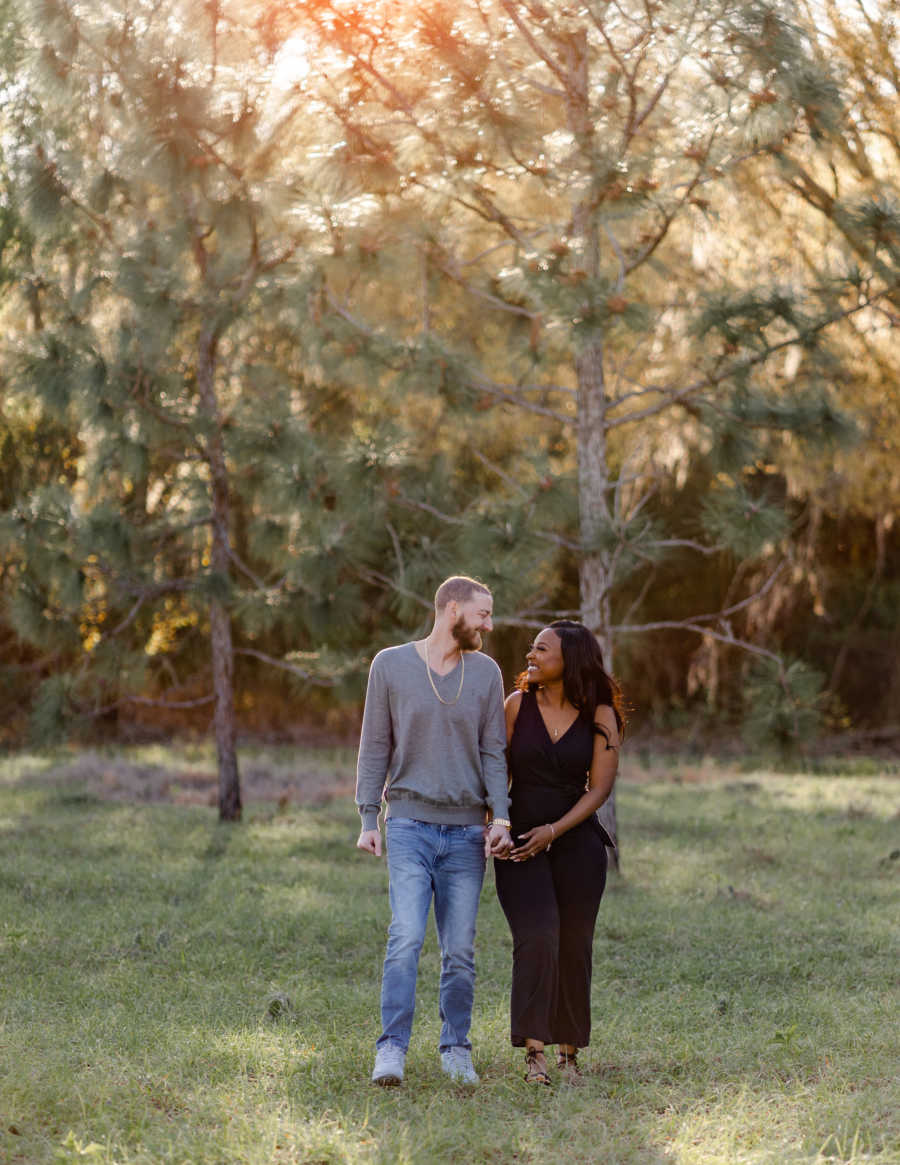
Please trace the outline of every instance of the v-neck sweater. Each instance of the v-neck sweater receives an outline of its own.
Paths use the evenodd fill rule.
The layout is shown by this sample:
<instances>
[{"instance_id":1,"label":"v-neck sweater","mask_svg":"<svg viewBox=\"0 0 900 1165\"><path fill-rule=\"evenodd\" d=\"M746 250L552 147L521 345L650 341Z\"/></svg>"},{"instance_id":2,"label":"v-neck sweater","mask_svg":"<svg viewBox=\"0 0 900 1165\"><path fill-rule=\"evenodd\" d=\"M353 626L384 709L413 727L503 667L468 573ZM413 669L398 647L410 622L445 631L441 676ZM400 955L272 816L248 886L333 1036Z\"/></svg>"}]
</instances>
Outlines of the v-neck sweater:
<instances>
[{"instance_id":1,"label":"v-neck sweater","mask_svg":"<svg viewBox=\"0 0 900 1165\"><path fill-rule=\"evenodd\" d=\"M507 819L509 802L506 761L502 676L496 663L482 652L465 652L464 661L443 677L432 670L430 683L427 666L412 642L378 652L370 667L358 758L356 799L364 829L375 829L383 798L388 816L408 817L435 824L482 824L488 815Z\"/></svg>"}]
</instances>

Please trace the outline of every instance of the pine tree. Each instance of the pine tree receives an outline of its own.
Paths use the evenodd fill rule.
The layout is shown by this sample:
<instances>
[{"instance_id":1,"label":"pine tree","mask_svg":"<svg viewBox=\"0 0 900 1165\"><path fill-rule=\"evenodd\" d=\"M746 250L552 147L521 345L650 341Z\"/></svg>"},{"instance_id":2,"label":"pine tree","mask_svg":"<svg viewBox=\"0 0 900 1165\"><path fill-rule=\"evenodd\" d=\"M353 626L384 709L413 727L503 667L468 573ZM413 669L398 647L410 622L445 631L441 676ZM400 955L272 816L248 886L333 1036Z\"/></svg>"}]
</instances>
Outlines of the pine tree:
<instances>
[{"instance_id":1,"label":"pine tree","mask_svg":"<svg viewBox=\"0 0 900 1165\"><path fill-rule=\"evenodd\" d=\"M495 473L466 478L468 490L448 488L448 473L437 476L445 504L438 506L427 483L417 497L397 485L402 503L443 522L450 545L481 540L485 514L500 515L531 562L555 540L554 571L540 566L515 596L534 598L521 621L535 625L577 570L577 612L596 633L611 663L613 638L646 629L682 628L777 661L778 656L733 628L779 570L774 557L787 538L787 522L754 467L786 432L810 444L842 439L851 430L830 389L835 365L826 340L830 326L850 309L833 288L730 270L726 261L701 273L692 252L704 236L727 241L727 224L719 217L746 158L777 153L798 134L816 144L811 108L823 124L839 116L840 93L779 4L720 1L714 4L494 3L429 4L413 15L390 6L315 5L316 18L347 65L336 72L331 104L347 147L332 166L354 171L376 204L356 236L385 283L397 245L414 258L391 305L372 301L373 271L361 287L334 273L329 293L367 351L380 351L392 391L405 400L429 386L444 419L461 419L460 437ZM638 617L658 567L686 552L734 564L720 604L698 615L690 607L662 621ZM697 460L707 467L709 495L689 516L678 512L678 484ZM790 347L801 353L801 370L789 380L773 371ZM778 689L790 697L789 665L777 662ZM503 540L494 543L501 576L510 570ZM497 430L517 432L519 444L483 430L495 417ZM654 499L666 490L676 498L665 515ZM740 598L734 587L756 574L755 588ZM386 572L385 584L410 589L396 572ZM513 410L525 410L533 423L511 421ZM479 426L465 424L473 409L481 412Z\"/></svg>"},{"instance_id":2,"label":"pine tree","mask_svg":"<svg viewBox=\"0 0 900 1165\"><path fill-rule=\"evenodd\" d=\"M777 153L748 160L742 171L742 187L758 209L761 231L784 240L810 280L821 286L841 287L863 310L848 313L832 341L841 358L834 377L842 404L853 412L865 441L865 457L855 448L838 452L824 464L806 457L802 448L784 451L785 472L793 494L808 499L809 518L797 553L818 615L809 643L827 677L826 690L835 722L847 728L856 717L864 725L896 721L899 671L894 633L892 561L896 561L897 536L894 515L900 490L898 459L900 396L895 336L897 307L900 302L900 191L896 162L900 125L896 97L900 42L895 22L877 6L847 6L828 0L822 4L799 3L793 16L807 38L813 58L841 79L840 116L828 115L834 106L813 89L807 95L804 118L806 132L789 135ZM802 612L791 609L792 619L803 625ZM854 706L848 717L845 700Z\"/></svg>"},{"instance_id":3,"label":"pine tree","mask_svg":"<svg viewBox=\"0 0 900 1165\"><path fill-rule=\"evenodd\" d=\"M249 6L213 3L201 11L177 1L86 6L61 0L39 0L27 8L30 55L26 76L32 107L13 186L35 234L35 326L21 346L12 388L15 406L69 432L77 450L77 477L20 492L4 523L17 542L21 584L12 603L16 630L28 642L54 644L70 666L51 682L35 706L44 724L63 713L97 719L128 705L173 708L213 707L219 771L219 813L227 821L241 816L234 687L235 652L315 681L317 677L290 656L290 646L329 601L328 512L315 497L328 456L327 440L313 440L314 416L307 408L303 333L309 322L309 281L330 195L303 183L303 154L324 143L313 135L309 97L301 85L274 81L275 50L265 22L252 22ZM208 690L202 654L210 644L212 690ZM296 153L283 149L287 128L295 124ZM283 654L263 650L272 640L287 644Z\"/></svg>"}]
</instances>

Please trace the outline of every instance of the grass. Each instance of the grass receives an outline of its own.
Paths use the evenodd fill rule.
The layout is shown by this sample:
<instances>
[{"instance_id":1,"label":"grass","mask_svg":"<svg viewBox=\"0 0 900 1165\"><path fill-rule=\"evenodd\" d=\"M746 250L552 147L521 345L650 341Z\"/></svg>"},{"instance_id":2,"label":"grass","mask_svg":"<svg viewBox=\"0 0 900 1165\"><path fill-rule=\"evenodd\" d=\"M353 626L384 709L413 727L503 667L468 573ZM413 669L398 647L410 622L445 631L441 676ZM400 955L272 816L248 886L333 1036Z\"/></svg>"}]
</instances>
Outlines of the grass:
<instances>
[{"instance_id":1,"label":"grass","mask_svg":"<svg viewBox=\"0 0 900 1165\"><path fill-rule=\"evenodd\" d=\"M595 946L594 1032L584 1089L527 1090L506 1036L510 940L488 873L479 924L478 984L472 1037L482 1084L476 1091L447 1084L436 1059L438 953L432 931L423 953L416 1027L403 1089L381 1091L368 1084L388 910L385 866L354 851L357 820L349 798L311 805L251 801L242 826L222 826L207 805L106 799L112 779L92 779L125 763L99 753L89 758L16 756L0 761L0 1161L138 1163L417 1163L448 1162L756 1163L900 1162L897 1092L898 779L894 775L790 775L706 770L679 780L623 779L618 793L626 876L613 880L601 909ZM339 787L350 779L352 755L281 755L268 761L288 774L333 771ZM182 774L208 766L207 756L174 751L129 761Z\"/></svg>"}]
</instances>

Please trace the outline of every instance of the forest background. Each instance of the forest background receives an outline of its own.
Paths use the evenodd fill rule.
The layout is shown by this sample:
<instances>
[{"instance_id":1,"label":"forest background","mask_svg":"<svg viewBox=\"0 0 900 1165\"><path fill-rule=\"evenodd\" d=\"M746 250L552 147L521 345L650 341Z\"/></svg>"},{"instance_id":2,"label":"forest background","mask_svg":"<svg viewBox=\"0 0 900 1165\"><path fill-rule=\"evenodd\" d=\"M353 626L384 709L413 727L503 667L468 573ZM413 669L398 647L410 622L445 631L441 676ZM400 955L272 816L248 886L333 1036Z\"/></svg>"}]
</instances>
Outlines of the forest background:
<instances>
[{"instance_id":1,"label":"forest background","mask_svg":"<svg viewBox=\"0 0 900 1165\"><path fill-rule=\"evenodd\" d=\"M724 0L456 0L451 4L141 0L0 0L0 743L115 740L215 729L221 817L240 816L239 734L308 740L345 738L355 730L371 654L427 630L434 586L449 573L474 573L494 589L496 621L489 645L510 684L535 629L563 614L592 626L627 693L636 738L694 750L895 748L900 729L900 542L897 531L900 323L900 9L895 0L802 0L789 4Z\"/></svg>"}]
</instances>

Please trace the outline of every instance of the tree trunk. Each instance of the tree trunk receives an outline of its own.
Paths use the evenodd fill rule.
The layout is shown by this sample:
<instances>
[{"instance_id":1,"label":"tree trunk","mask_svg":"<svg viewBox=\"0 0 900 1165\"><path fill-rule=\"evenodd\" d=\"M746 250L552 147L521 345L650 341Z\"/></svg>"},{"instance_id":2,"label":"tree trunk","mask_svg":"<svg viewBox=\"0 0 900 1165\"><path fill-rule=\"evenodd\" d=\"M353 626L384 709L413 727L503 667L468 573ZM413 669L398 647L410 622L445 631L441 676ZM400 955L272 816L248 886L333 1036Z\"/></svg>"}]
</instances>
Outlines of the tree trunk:
<instances>
[{"instance_id":1,"label":"tree trunk","mask_svg":"<svg viewBox=\"0 0 900 1165\"><path fill-rule=\"evenodd\" d=\"M608 526L608 468L606 450L605 409L606 405L602 339L594 335L575 357L578 382L578 471L580 539L583 547L579 571L581 616L583 623L593 631L599 642L607 671L612 670L612 657L610 605L610 574L606 553L598 544L602 533ZM611 855L615 868L620 867L614 790L598 812L599 821L615 843Z\"/></svg>"},{"instance_id":2,"label":"tree trunk","mask_svg":"<svg viewBox=\"0 0 900 1165\"><path fill-rule=\"evenodd\" d=\"M206 458L210 473L212 520L211 564L215 591L209 607L213 679L215 702L214 725L218 764L218 804L220 821L236 821L241 819L242 805L236 747L236 724L233 683L234 658L230 614L226 603L217 592L226 586L230 571L230 510L228 477L221 423L215 389L215 368L218 337L214 330L204 331L201 338L197 374L198 390L209 424L206 446Z\"/></svg>"},{"instance_id":3,"label":"tree trunk","mask_svg":"<svg viewBox=\"0 0 900 1165\"><path fill-rule=\"evenodd\" d=\"M588 331L576 350L579 531L582 549L579 571L581 621L597 636L608 672L612 666L610 591L611 579L609 549L603 545L610 526L609 483L605 417L607 402L603 359L604 347L602 328L598 324ZM572 36L566 47L567 82L566 95L569 127L587 160L595 157L594 123L591 111L587 37L583 29ZM598 221L591 192L572 208L572 237L580 249L589 287L596 287L601 265ZM614 791L598 812L599 820L615 843L611 857L618 870L619 860ZM590 320L597 306L588 298L582 305L583 320Z\"/></svg>"},{"instance_id":4,"label":"tree trunk","mask_svg":"<svg viewBox=\"0 0 900 1165\"><path fill-rule=\"evenodd\" d=\"M214 724L218 764L218 796L219 818L224 821L237 821L241 819L242 805L239 774L236 750L236 727L233 688L233 652L229 612L219 600L213 600L210 606L211 641L215 702Z\"/></svg>"},{"instance_id":5,"label":"tree trunk","mask_svg":"<svg viewBox=\"0 0 900 1165\"><path fill-rule=\"evenodd\" d=\"M603 535L608 533L610 518L608 499L609 471L607 461L605 418L606 405L602 338L594 335L575 356L578 387L577 455L578 459L579 527L582 554L579 576L581 618L597 636L607 668L611 667L610 603L610 581L607 549L602 546Z\"/></svg>"}]
</instances>

